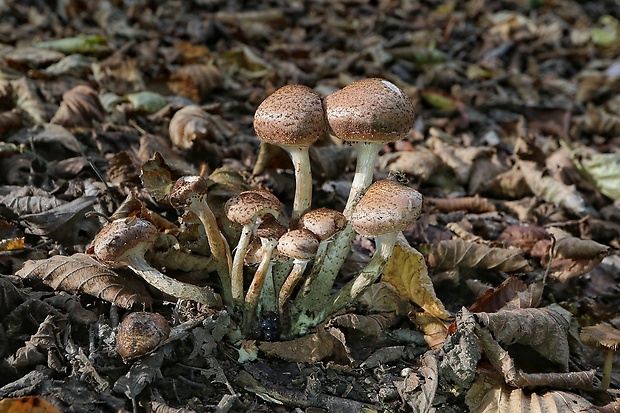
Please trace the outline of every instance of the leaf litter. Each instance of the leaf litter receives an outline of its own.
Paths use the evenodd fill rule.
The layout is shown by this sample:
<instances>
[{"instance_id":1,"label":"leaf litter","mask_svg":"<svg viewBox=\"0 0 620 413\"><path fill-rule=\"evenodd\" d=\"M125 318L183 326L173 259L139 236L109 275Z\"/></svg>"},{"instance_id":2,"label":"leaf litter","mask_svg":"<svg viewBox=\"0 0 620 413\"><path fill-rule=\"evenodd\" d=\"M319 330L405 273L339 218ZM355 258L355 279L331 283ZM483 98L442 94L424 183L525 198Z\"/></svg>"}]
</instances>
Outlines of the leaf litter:
<instances>
[{"instance_id":1,"label":"leaf litter","mask_svg":"<svg viewBox=\"0 0 620 413\"><path fill-rule=\"evenodd\" d=\"M389 1L258 3L250 8L242 3L198 0L161 4L101 1L27 5L13 0L0 4L0 310L0 402L14 406L18 397L39 395L62 411L136 410L141 407L194 411L301 410L312 411L612 411L617 403L619 381L617 362L608 392L597 390L604 351L580 344L579 329L605 322L618 329L620 232L618 111L620 31L615 3L474 1L432 2ZM110 269L93 260L90 243L107 218L138 216L159 228L157 240L146 260L169 276L218 290L216 267L201 223L169 205L169 189L180 176L197 173L208 178L208 201L227 241L234 246L241 230L225 220L225 200L251 188L267 188L290 207L295 185L288 156L259 143L251 126L254 111L264 98L286 83L304 83L325 96L363 77L384 77L405 91L416 107L416 124L403 141L384 146L375 169L376 180L401 171L426 198L423 216L401 236L381 279L358 300L302 336L289 341L241 340L231 315L160 295L125 269ZM314 177L314 206L343 210L355 163L349 147L330 137L315 144L310 155ZM147 355L124 364L114 345L120 321L130 310L159 312L179 334ZM365 266L376 247L370 240L358 236L334 286L338 289ZM274 280L287 269L273 265ZM248 361L238 364L242 351Z\"/></svg>"}]
</instances>

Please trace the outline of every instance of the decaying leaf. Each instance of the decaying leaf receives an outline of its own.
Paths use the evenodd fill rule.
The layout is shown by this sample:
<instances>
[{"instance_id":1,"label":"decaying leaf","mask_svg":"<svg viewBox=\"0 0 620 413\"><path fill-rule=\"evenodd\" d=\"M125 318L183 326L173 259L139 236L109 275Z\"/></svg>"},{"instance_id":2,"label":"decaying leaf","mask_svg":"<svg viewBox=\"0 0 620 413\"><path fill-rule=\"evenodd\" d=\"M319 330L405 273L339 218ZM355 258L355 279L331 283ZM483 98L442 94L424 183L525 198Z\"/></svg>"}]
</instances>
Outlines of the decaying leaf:
<instances>
[{"instance_id":1,"label":"decaying leaf","mask_svg":"<svg viewBox=\"0 0 620 413\"><path fill-rule=\"evenodd\" d=\"M473 197L445 198L439 198L425 197L424 201L427 206L432 207L443 213L461 210L465 210L476 213L493 212L497 209L495 207L488 199L475 196Z\"/></svg>"},{"instance_id":2,"label":"decaying leaf","mask_svg":"<svg viewBox=\"0 0 620 413\"><path fill-rule=\"evenodd\" d=\"M412 371L407 375L403 381L398 381L394 383L402 399L406 401L413 410L414 413L426 413L435 411L433 407L433 402L439 381L439 376L436 356L430 351L424 354L421 359L422 364L418 372ZM421 376L421 379L417 376Z\"/></svg>"},{"instance_id":3,"label":"decaying leaf","mask_svg":"<svg viewBox=\"0 0 620 413\"><path fill-rule=\"evenodd\" d=\"M201 102L212 90L221 85L223 78L218 68L212 64L194 64L184 66L174 71L171 75L168 85L173 92L179 95L184 96L196 102Z\"/></svg>"},{"instance_id":4,"label":"decaying leaf","mask_svg":"<svg viewBox=\"0 0 620 413\"><path fill-rule=\"evenodd\" d=\"M499 240L526 252L530 252L536 243L542 240L549 240L551 235L542 227L531 225L508 225L499 236Z\"/></svg>"},{"instance_id":5,"label":"decaying leaf","mask_svg":"<svg viewBox=\"0 0 620 413\"><path fill-rule=\"evenodd\" d=\"M487 269L493 269L506 272L527 272L531 270L531 266L523 256L519 250L514 250L498 248L494 248L481 244L476 244L459 239L452 239L454 240L442 241L433 246L431 253L427 256L427 260L429 267L436 271L448 270L457 267Z\"/></svg>"},{"instance_id":6,"label":"decaying leaf","mask_svg":"<svg viewBox=\"0 0 620 413\"><path fill-rule=\"evenodd\" d=\"M570 314L558 307L547 307L539 309L535 308L525 309L506 310L495 313L477 313L473 315L479 325L491 332L498 343L506 345L518 343L531 347L544 357L556 364L564 372L568 371L568 363L569 351L567 335L569 326Z\"/></svg>"},{"instance_id":7,"label":"decaying leaf","mask_svg":"<svg viewBox=\"0 0 620 413\"><path fill-rule=\"evenodd\" d=\"M31 122L39 124L47 122L52 116L56 109L55 105L46 104L42 100L38 92L35 84L30 80L23 76L21 79L11 82L14 96L13 99L17 107L22 110Z\"/></svg>"},{"instance_id":8,"label":"decaying leaf","mask_svg":"<svg viewBox=\"0 0 620 413\"><path fill-rule=\"evenodd\" d=\"M53 50L67 54L79 53L86 54L92 54L105 52L109 50L106 37L99 35L79 35L75 37L66 38L34 43L33 46L43 49Z\"/></svg>"},{"instance_id":9,"label":"decaying leaf","mask_svg":"<svg viewBox=\"0 0 620 413\"><path fill-rule=\"evenodd\" d=\"M157 93L149 91L141 91L139 92L131 93L125 96L127 100L132 106L134 111L139 112L150 113L154 113L164 107L167 103L164 97Z\"/></svg>"},{"instance_id":10,"label":"decaying leaf","mask_svg":"<svg viewBox=\"0 0 620 413\"><path fill-rule=\"evenodd\" d=\"M519 388L515 389L504 384L500 378L489 374L481 374L467 393L465 401L471 413L487 413L494 412L501 413L524 412L540 413L545 412L593 412L598 410L591 403L584 398L576 394L557 390L546 390L538 392L525 391Z\"/></svg>"},{"instance_id":11,"label":"decaying leaf","mask_svg":"<svg viewBox=\"0 0 620 413\"><path fill-rule=\"evenodd\" d=\"M528 161L520 161L519 166L527 183L534 194L540 197L544 200L557 206L562 207L578 215L582 215L593 212L587 204L580 192L576 189L574 185L566 185L546 175L538 168L534 162Z\"/></svg>"},{"instance_id":12,"label":"decaying leaf","mask_svg":"<svg viewBox=\"0 0 620 413\"><path fill-rule=\"evenodd\" d=\"M430 314L441 319L446 319L450 316L443 304L437 297L424 260L424 256L408 244L407 240L402 235L397 238L397 243L391 256L384 270L382 281L390 284L394 286L401 296L413 301Z\"/></svg>"},{"instance_id":13,"label":"decaying leaf","mask_svg":"<svg viewBox=\"0 0 620 413\"><path fill-rule=\"evenodd\" d=\"M0 400L0 412L5 413L61 413L61 410L43 398L36 396L24 396L26 397L12 398L7 398Z\"/></svg>"},{"instance_id":14,"label":"decaying leaf","mask_svg":"<svg viewBox=\"0 0 620 413\"><path fill-rule=\"evenodd\" d=\"M151 300L143 284L132 277L120 275L103 266L86 254L75 254L71 256L55 256L48 259L35 261L27 261L22 269L15 274L21 277L41 279L44 283L52 288L72 292L84 292L113 303L123 308L129 309L135 305L150 306Z\"/></svg>"},{"instance_id":15,"label":"decaying leaf","mask_svg":"<svg viewBox=\"0 0 620 413\"><path fill-rule=\"evenodd\" d=\"M607 256L611 253L611 248L607 246L591 240L584 240L570 235L556 228L549 228L548 231L554 235L557 240L555 246L553 259L551 263L549 275L556 280L563 282L569 279L581 276L589 271L597 265ZM548 266L550 256L547 252L540 261L543 266Z\"/></svg>"},{"instance_id":16,"label":"decaying leaf","mask_svg":"<svg viewBox=\"0 0 620 413\"><path fill-rule=\"evenodd\" d=\"M423 330L424 334L424 338L429 347L434 350L440 347L444 343L448 333L448 326L446 322L425 312L412 313L409 314L409 318Z\"/></svg>"},{"instance_id":17,"label":"decaying leaf","mask_svg":"<svg viewBox=\"0 0 620 413\"><path fill-rule=\"evenodd\" d=\"M514 277L510 277L501 284L498 287L488 291L476 300L469 309L470 312L487 312L491 313L495 312L503 307L515 297L517 293L525 290L526 286L522 281Z\"/></svg>"},{"instance_id":18,"label":"decaying leaf","mask_svg":"<svg viewBox=\"0 0 620 413\"><path fill-rule=\"evenodd\" d=\"M439 370L441 383L449 383L460 389L466 389L470 387L476 376L476 367L481 357L481 353L477 337L475 333L476 324L474 320L466 310L457 315L455 322L456 330L448 336L442 346L444 356L440 363Z\"/></svg>"},{"instance_id":19,"label":"decaying leaf","mask_svg":"<svg viewBox=\"0 0 620 413\"><path fill-rule=\"evenodd\" d=\"M316 333L306 335L290 341L274 342L260 342L258 346L261 351L270 356L273 356L291 362L315 363L342 351L342 343L336 339L333 335L328 333L324 329L319 327Z\"/></svg>"},{"instance_id":20,"label":"decaying leaf","mask_svg":"<svg viewBox=\"0 0 620 413\"><path fill-rule=\"evenodd\" d=\"M437 170L443 166L441 158L428 149L423 147L419 147L414 151L404 151L391 153L387 153L379 157L379 167L383 170L400 172L420 178L424 182L428 181Z\"/></svg>"},{"instance_id":21,"label":"decaying leaf","mask_svg":"<svg viewBox=\"0 0 620 413\"><path fill-rule=\"evenodd\" d=\"M99 99L96 91L90 87L85 85L79 85L68 91L63 94L63 99L57 112L51 120L51 123L55 123L68 127L75 127L80 126L85 127L92 126L94 121L101 122L105 115L105 110Z\"/></svg>"},{"instance_id":22,"label":"decaying leaf","mask_svg":"<svg viewBox=\"0 0 620 413\"><path fill-rule=\"evenodd\" d=\"M169 131L170 138L175 147L187 150L191 149L194 145L196 141L204 140L208 140L215 143L224 144L229 137L233 134L233 128L219 116L209 114L196 105L189 105L176 112L170 122Z\"/></svg>"},{"instance_id":23,"label":"decaying leaf","mask_svg":"<svg viewBox=\"0 0 620 413\"><path fill-rule=\"evenodd\" d=\"M614 153L600 154L588 154L580 155L578 151L573 154L573 161L578 170L585 176L587 180L594 184L601 193L615 200L620 199L620 156Z\"/></svg>"},{"instance_id":24,"label":"decaying leaf","mask_svg":"<svg viewBox=\"0 0 620 413\"><path fill-rule=\"evenodd\" d=\"M161 155L156 151L152 158L144 163L141 170L140 177L143 186L156 200L161 201L166 200L171 189L175 181L173 179L173 172Z\"/></svg>"}]
</instances>

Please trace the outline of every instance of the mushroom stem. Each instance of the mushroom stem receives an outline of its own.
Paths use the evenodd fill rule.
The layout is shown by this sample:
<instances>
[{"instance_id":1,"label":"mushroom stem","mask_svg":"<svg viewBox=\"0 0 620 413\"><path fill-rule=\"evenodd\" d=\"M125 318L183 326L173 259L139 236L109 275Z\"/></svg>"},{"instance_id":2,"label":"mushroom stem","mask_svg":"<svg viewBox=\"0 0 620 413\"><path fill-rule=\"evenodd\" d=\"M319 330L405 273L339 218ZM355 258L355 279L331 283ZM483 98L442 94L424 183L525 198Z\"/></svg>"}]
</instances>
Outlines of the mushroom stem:
<instances>
[{"instance_id":1,"label":"mushroom stem","mask_svg":"<svg viewBox=\"0 0 620 413\"><path fill-rule=\"evenodd\" d=\"M201 287L194 285L181 282L168 277L149 265L143 257L138 255L134 255L126 258L126 265L140 276L151 285L166 294L170 295L179 299L190 300L213 307L222 307L221 297L208 287Z\"/></svg>"},{"instance_id":2,"label":"mushroom stem","mask_svg":"<svg viewBox=\"0 0 620 413\"><path fill-rule=\"evenodd\" d=\"M293 267L282 286L279 293L278 300L278 310L280 317L283 332L289 332L291 316L289 310L289 300L296 286L303 276L305 270L309 261L307 260L301 260L295 259L293 262Z\"/></svg>"},{"instance_id":3,"label":"mushroom stem","mask_svg":"<svg viewBox=\"0 0 620 413\"><path fill-rule=\"evenodd\" d=\"M256 225L254 222L249 224L243 225L242 231L236 247L234 257L232 262L231 279L231 292L233 301L236 307L240 307L243 302L243 268L244 258Z\"/></svg>"},{"instance_id":4,"label":"mushroom stem","mask_svg":"<svg viewBox=\"0 0 620 413\"><path fill-rule=\"evenodd\" d=\"M606 349L604 361L602 381L601 382L601 389L606 390L608 389L611 381L613 361L613 357L614 351L613 349Z\"/></svg>"},{"instance_id":5,"label":"mushroom stem","mask_svg":"<svg viewBox=\"0 0 620 413\"><path fill-rule=\"evenodd\" d=\"M296 187L290 225L291 228L295 228L301 216L310 209L312 197L312 176L310 164L308 146L293 146L291 147L286 147L289 153L294 166L296 183Z\"/></svg>"},{"instance_id":6,"label":"mushroom stem","mask_svg":"<svg viewBox=\"0 0 620 413\"><path fill-rule=\"evenodd\" d=\"M352 213L357 203L365 191L372 182L375 165L380 149L383 147L384 143L364 142L360 142L355 144L357 155L356 169L349 196L343 213L347 219L350 219Z\"/></svg>"},{"instance_id":7,"label":"mushroom stem","mask_svg":"<svg viewBox=\"0 0 620 413\"><path fill-rule=\"evenodd\" d=\"M233 304L233 299L231 283L231 276L230 272L232 267L232 261L230 248L226 240L220 230L215 217L204 198L199 204L199 208L192 207L189 209L197 215L204 226L211 252L216 262L216 269L221 283L224 302L229 306Z\"/></svg>"},{"instance_id":8,"label":"mushroom stem","mask_svg":"<svg viewBox=\"0 0 620 413\"><path fill-rule=\"evenodd\" d=\"M252 325L252 321L254 320L261 292L271 266L272 265L271 260L272 253L277 244L277 241L265 241L261 240L263 243L264 252L259 265L254 276L245 298L245 304L243 316L243 331L245 336L247 337L251 331Z\"/></svg>"},{"instance_id":9,"label":"mushroom stem","mask_svg":"<svg viewBox=\"0 0 620 413\"><path fill-rule=\"evenodd\" d=\"M386 265L393 251L396 242L397 232L393 232L375 237L376 249L375 253L364 269L362 269L358 275L342 287L333 297L329 299L328 303L321 315L321 321L328 315L336 312L343 308L348 304L353 302L371 285L378 279Z\"/></svg>"}]
</instances>

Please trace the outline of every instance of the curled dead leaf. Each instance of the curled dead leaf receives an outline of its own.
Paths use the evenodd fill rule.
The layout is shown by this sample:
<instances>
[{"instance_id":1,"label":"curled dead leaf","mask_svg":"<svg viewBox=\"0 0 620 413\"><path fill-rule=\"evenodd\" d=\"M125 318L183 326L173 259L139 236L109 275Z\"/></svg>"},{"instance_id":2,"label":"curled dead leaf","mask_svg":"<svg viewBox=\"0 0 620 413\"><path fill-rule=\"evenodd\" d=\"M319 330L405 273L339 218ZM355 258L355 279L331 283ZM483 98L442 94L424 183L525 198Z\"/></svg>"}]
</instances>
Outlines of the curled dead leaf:
<instances>
[{"instance_id":1,"label":"curled dead leaf","mask_svg":"<svg viewBox=\"0 0 620 413\"><path fill-rule=\"evenodd\" d=\"M222 144L233 134L233 127L224 120L218 116L207 113L198 106L194 105L189 105L177 111L170 121L169 128L169 135L172 142L176 147L187 150L192 148L197 141L206 140L217 143Z\"/></svg>"},{"instance_id":2,"label":"curled dead leaf","mask_svg":"<svg viewBox=\"0 0 620 413\"><path fill-rule=\"evenodd\" d=\"M90 87L85 85L79 85L68 91L63 94L63 99L57 112L51 120L52 123L58 124L67 127L88 127L92 126L94 121L101 122L105 115L105 110L99 99L96 91Z\"/></svg>"},{"instance_id":3,"label":"curled dead leaf","mask_svg":"<svg viewBox=\"0 0 620 413\"><path fill-rule=\"evenodd\" d=\"M212 64L191 64L180 68L174 71L171 75L168 85L173 92L179 95L184 96L196 102L200 102L208 96L211 91L221 85L223 77L218 68Z\"/></svg>"}]
</instances>

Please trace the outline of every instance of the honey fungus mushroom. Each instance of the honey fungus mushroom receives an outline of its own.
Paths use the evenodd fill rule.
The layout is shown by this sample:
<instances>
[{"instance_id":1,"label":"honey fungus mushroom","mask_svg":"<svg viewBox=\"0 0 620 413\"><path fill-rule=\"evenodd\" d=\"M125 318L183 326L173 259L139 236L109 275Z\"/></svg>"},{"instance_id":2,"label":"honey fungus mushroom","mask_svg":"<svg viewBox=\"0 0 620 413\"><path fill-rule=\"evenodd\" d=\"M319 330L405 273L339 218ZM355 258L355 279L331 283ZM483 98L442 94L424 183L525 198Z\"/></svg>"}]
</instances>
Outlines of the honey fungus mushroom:
<instances>
[{"instance_id":1,"label":"honey fungus mushroom","mask_svg":"<svg viewBox=\"0 0 620 413\"><path fill-rule=\"evenodd\" d=\"M105 265L112 268L128 267L140 276L151 285L164 293L179 299L192 300L213 307L222 307L221 297L208 287L202 287L181 282L165 275L148 264L144 257L145 252L153 245L157 237L157 230L154 225L147 221L136 217L129 217L116 220L103 227L93 241L94 254L99 261Z\"/></svg>"},{"instance_id":2,"label":"honey fungus mushroom","mask_svg":"<svg viewBox=\"0 0 620 413\"><path fill-rule=\"evenodd\" d=\"M326 120L321 97L312 89L303 85L294 84L284 86L267 97L258 107L254 116L254 128L257 135L262 141L282 147L290 154L294 167L296 182L293 209L291 217L291 228L295 226L301 215L310 209L312 196L312 179L308 147L326 133Z\"/></svg>"},{"instance_id":3,"label":"honey fungus mushroom","mask_svg":"<svg viewBox=\"0 0 620 413\"><path fill-rule=\"evenodd\" d=\"M611 381L613 362L613 356L615 352L620 344L620 330L606 324L598 324L594 326L585 327L581 330L580 337L583 343L592 346L603 349L605 350L605 354L603 370L603 374L601 382L601 389L606 390L608 389Z\"/></svg>"},{"instance_id":4,"label":"honey fungus mushroom","mask_svg":"<svg viewBox=\"0 0 620 413\"><path fill-rule=\"evenodd\" d=\"M171 330L165 318L159 314L148 312L134 312L127 315L120 324L116 338L117 350L123 361L128 361L148 354L154 351L164 342L168 339Z\"/></svg>"}]
</instances>

